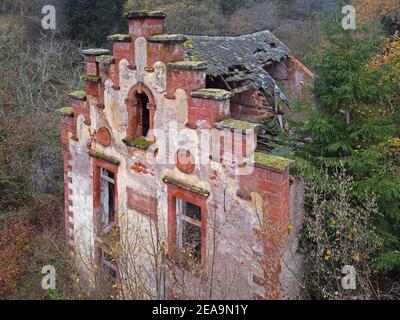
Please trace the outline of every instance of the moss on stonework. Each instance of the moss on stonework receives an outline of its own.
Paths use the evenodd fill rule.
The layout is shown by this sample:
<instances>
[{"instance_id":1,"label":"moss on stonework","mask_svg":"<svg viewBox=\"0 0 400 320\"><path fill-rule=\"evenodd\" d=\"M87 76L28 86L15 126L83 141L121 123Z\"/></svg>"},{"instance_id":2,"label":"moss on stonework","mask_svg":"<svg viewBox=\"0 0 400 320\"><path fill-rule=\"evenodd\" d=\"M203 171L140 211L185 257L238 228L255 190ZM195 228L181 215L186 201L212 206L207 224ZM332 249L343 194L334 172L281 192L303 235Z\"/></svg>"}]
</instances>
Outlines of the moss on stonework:
<instances>
[{"instance_id":1,"label":"moss on stonework","mask_svg":"<svg viewBox=\"0 0 400 320\"><path fill-rule=\"evenodd\" d=\"M108 42L109 41L122 42L131 42L132 39L130 34L115 34L107 37Z\"/></svg>"},{"instance_id":2,"label":"moss on stonework","mask_svg":"<svg viewBox=\"0 0 400 320\"><path fill-rule=\"evenodd\" d=\"M149 37L148 40L149 42L158 43L183 43L185 42L187 38L183 35L179 34L160 34L162 35L157 35Z\"/></svg>"},{"instance_id":3,"label":"moss on stonework","mask_svg":"<svg viewBox=\"0 0 400 320\"><path fill-rule=\"evenodd\" d=\"M170 184L182 189L198 194L204 197L208 197L210 196L210 192L209 191L195 185L189 184L183 181L181 181L173 177L168 176L164 176L162 180L164 182L168 184Z\"/></svg>"},{"instance_id":4,"label":"moss on stonework","mask_svg":"<svg viewBox=\"0 0 400 320\"><path fill-rule=\"evenodd\" d=\"M147 140L146 138L135 138L137 139L133 139L127 140L129 139L124 139L123 142L124 144L130 147L134 147L139 148L145 150L147 150L151 145Z\"/></svg>"},{"instance_id":5,"label":"moss on stonework","mask_svg":"<svg viewBox=\"0 0 400 320\"><path fill-rule=\"evenodd\" d=\"M192 92L191 95L192 97L197 98L207 99L214 100L226 100L231 98L232 97L232 93L228 91L220 89L217 89L209 88L207 89L200 89Z\"/></svg>"},{"instance_id":6,"label":"moss on stonework","mask_svg":"<svg viewBox=\"0 0 400 320\"><path fill-rule=\"evenodd\" d=\"M101 81L101 77L99 76L97 76L85 74L83 75L81 76L83 77L81 77L83 81L94 82L99 82Z\"/></svg>"},{"instance_id":7,"label":"moss on stonework","mask_svg":"<svg viewBox=\"0 0 400 320\"><path fill-rule=\"evenodd\" d=\"M98 151L91 150L87 153L91 156L98 159L106 161L115 165L119 165L120 163L120 161L119 160L112 157L108 156L103 153L99 151Z\"/></svg>"},{"instance_id":8,"label":"moss on stonework","mask_svg":"<svg viewBox=\"0 0 400 320\"><path fill-rule=\"evenodd\" d=\"M182 61L172 62L168 64L168 66L169 68L185 70L203 70L207 69L207 65L205 62L201 61L195 61L191 60L193 61Z\"/></svg>"},{"instance_id":9,"label":"moss on stonework","mask_svg":"<svg viewBox=\"0 0 400 320\"><path fill-rule=\"evenodd\" d=\"M184 48L192 48L193 44L193 39L189 39L185 41L183 45Z\"/></svg>"},{"instance_id":10,"label":"moss on stonework","mask_svg":"<svg viewBox=\"0 0 400 320\"><path fill-rule=\"evenodd\" d=\"M63 107L57 110L60 113L64 116L66 116L73 117L74 115L73 108L69 106L65 106L67 107Z\"/></svg>"},{"instance_id":11,"label":"moss on stonework","mask_svg":"<svg viewBox=\"0 0 400 320\"><path fill-rule=\"evenodd\" d=\"M197 55L193 55L192 57L191 55L191 60L194 61L201 61L201 57Z\"/></svg>"},{"instance_id":12,"label":"moss on stonework","mask_svg":"<svg viewBox=\"0 0 400 320\"><path fill-rule=\"evenodd\" d=\"M239 120L231 118L229 118L224 120L217 123L216 122L216 127L219 129L226 129L241 130L245 131L250 130L254 130L260 125L249 122Z\"/></svg>"},{"instance_id":13,"label":"moss on stonework","mask_svg":"<svg viewBox=\"0 0 400 320\"><path fill-rule=\"evenodd\" d=\"M86 100L86 92L81 90L77 91L75 91L68 94L68 96L74 99L81 100Z\"/></svg>"},{"instance_id":14,"label":"moss on stonework","mask_svg":"<svg viewBox=\"0 0 400 320\"><path fill-rule=\"evenodd\" d=\"M277 156L270 155L263 152L255 152L254 154L254 158L255 166L261 167L262 168L271 169L275 171L282 172L289 168L290 168L290 166L294 164L294 161L289 159Z\"/></svg>"},{"instance_id":15,"label":"moss on stonework","mask_svg":"<svg viewBox=\"0 0 400 320\"><path fill-rule=\"evenodd\" d=\"M96 62L102 65L108 66L109 65L113 64L115 61L114 57L110 55L103 55L96 57Z\"/></svg>"}]
</instances>

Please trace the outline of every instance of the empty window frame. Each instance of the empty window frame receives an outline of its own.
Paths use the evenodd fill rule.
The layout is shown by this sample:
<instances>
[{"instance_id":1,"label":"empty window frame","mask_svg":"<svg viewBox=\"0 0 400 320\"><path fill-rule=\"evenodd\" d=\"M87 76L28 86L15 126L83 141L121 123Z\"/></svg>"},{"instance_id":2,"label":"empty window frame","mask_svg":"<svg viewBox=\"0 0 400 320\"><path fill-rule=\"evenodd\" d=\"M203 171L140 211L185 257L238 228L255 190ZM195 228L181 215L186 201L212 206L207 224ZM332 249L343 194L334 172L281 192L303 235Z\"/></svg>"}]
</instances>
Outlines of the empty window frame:
<instances>
[{"instance_id":1,"label":"empty window frame","mask_svg":"<svg viewBox=\"0 0 400 320\"><path fill-rule=\"evenodd\" d=\"M198 206L178 198L176 200L176 204L177 240L177 248L183 251L187 249L196 260L200 261L201 258L202 234L201 208Z\"/></svg>"},{"instance_id":2,"label":"empty window frame","mask_svg":"<svg viewBox=\"0 0 400 320\"><path fill-rule=\"evenodd\" d=\"M100 168L100 210L101 214L100 219L102 230L108 232L114 226L115 222L116 215L115 210L116 206L115 205L115 180L114 173L103 168Z\"/></svg>"}]
</instances>

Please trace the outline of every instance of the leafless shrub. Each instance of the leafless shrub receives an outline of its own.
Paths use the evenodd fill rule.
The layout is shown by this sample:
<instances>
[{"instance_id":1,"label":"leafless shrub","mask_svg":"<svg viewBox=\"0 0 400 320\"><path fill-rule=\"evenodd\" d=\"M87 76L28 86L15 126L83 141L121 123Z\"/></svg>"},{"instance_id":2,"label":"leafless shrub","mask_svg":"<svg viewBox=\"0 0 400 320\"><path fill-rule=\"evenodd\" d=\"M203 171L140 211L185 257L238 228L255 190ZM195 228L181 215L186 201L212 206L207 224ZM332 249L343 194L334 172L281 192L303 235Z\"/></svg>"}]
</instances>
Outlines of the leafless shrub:
<instances>
[{"instance_id":1,"label":"leafless shrub","mask_svg":"<svg viewBox=\"0 0 400 320\"><path fill-rule=\"evenodd\" d=\"M374 195L365 195L365 198L356 203L351 199L352 185L352 177L347 175L345 169L339 165L334 176L329 175L326 170L314 175L307 175L305 179L307 214L305 218L303 246L306 264L305 281L305 287L308 297L320 299L368 299L379 298L380 294L372 280L374 271L372 266L373 254L381 245L371 221L379 216ZM342 285L342 270L344 266L354 266L357 273L356 278L357 290L346 290ZM325 191L329 189L329 194Z\"/></svg>"}]
</instances>

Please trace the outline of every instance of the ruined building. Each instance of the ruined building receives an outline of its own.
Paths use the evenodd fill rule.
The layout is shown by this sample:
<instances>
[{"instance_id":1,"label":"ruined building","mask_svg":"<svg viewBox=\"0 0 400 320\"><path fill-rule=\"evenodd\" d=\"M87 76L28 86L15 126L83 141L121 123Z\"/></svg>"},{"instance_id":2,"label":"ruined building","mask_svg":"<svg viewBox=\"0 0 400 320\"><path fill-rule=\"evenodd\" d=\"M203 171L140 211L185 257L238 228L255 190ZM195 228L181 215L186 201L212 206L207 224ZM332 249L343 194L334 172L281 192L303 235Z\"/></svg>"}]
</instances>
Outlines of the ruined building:
<instances>
[{"instance_id":1,"label":"ruined building","mask_svg":"<svg viewBox=\"0 0 400 320\"><path fill-rule=\"evenodd\" d=\"M295 297L301 259L296 253L299 228L302 212L302 184L290 175L291 160L272 155L274 137L279 131L288 132L285 118L290 112L290 101L301 96L303 85L313 76L300 62L291 56L287 47L268 31L236 37L217 37L172 35L164 33L164 13L142 11L128 13L129 33L108 36L113 45L112 53L104 49L91 49L82 51L85 61L84 90L71 93L71 106L62 108L62 152L64 161L65 221L67 240L78 264L87 275L88 282L93 288L102 287L102 279L111 279L110 293L121 298L148 299L180 298L185 299L266 299Z\"/></svg>"}]
</instances>

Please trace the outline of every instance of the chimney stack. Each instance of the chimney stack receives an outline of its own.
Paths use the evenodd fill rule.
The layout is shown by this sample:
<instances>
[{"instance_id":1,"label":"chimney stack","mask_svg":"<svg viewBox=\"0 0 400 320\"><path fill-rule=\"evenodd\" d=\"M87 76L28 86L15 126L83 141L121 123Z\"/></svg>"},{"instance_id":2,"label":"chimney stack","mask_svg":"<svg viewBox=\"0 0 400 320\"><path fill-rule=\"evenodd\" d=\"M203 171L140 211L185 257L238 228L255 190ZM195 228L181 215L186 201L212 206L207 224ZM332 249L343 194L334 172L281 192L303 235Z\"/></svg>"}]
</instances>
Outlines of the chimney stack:
<instances>
[{"instance_id":1,"label":"chimney stack","mask_svg":"<svg viewBox=\"0 0 400 320\"><path fill-rule=\"evenodd\" d=\"M166 14L160 11L132 11L125 15L129 22L129 33L132 37L132 40L135 41L139 37L147 37L156 35L160 35L164 33L164 21Z\"/></svg>"}]
</instances>

